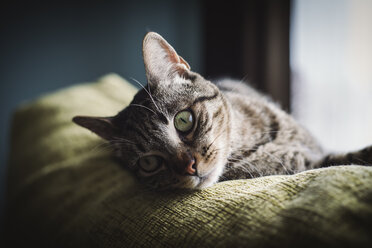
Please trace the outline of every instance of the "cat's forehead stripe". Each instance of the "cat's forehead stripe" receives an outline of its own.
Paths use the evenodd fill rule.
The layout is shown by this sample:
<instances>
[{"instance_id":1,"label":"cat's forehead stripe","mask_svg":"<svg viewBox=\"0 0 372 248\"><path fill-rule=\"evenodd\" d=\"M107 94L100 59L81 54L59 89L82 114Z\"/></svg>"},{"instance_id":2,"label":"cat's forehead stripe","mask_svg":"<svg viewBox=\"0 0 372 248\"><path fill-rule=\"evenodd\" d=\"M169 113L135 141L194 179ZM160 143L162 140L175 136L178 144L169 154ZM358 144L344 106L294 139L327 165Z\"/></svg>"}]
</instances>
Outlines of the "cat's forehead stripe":
<instances>
[{"instance_id":1,"label":"cat's forehead stripe","mask_svg":"<svg viewBox=\"0 0 372 248\"><path fill-rule=\"evenodd\" d=\"M222 112L222 106L219 106L218 110L215 112L214 111L213 118L213 119L219 116Z\"/></svg>"},{"instance_id":2,"label":"cat's forehead stripe","mask_svg":"<svg viewBox=\"0 0 372 248\"><path fill-rule=\"evenodd\" d=\"M205 101L212 100L218 97L216 96L219 96L219 93L220 92L216 91L215 92L213 95L209 96L203 96L199 97L194 100L193 105L197 103Z\"/></svg>"}]
</instances>

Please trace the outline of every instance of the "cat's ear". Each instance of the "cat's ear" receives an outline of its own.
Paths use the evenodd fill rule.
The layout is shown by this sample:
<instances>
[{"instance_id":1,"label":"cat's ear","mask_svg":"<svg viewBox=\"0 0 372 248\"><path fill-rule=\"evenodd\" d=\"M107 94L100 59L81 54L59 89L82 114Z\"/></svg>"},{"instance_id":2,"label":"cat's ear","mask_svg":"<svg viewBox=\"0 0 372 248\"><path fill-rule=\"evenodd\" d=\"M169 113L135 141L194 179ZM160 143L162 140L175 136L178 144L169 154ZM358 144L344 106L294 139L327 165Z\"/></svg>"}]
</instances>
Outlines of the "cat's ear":
<instances>
[{"instance_id":1,"label":"cat's ear","mask_svg":"<svg viewBox=\"0 0 372 248\"><path fill-rule=\"evenodd\" d=\"M106 140L111 140L115 137L116 133L116 129L112 121L114 117L96 117L80 116L76 116L71 120L77 124L88 129L96 134Z\"/></svg>"},{"instance_id":2,"label":"cat's ear","mask_svg":"<svg viewBox=\"0 0 372 248\"><path fill-rule=\"evenodd\" d=\"M143 53L144 61L146 72L148 78L155 78L159 80L166 78L172 77L176 75L182 76L190 70L189 64L180 56L176 52L172 46L162 37L158 34L153 32L148 32L143 41Z\"/></svg>"}]
</instances>

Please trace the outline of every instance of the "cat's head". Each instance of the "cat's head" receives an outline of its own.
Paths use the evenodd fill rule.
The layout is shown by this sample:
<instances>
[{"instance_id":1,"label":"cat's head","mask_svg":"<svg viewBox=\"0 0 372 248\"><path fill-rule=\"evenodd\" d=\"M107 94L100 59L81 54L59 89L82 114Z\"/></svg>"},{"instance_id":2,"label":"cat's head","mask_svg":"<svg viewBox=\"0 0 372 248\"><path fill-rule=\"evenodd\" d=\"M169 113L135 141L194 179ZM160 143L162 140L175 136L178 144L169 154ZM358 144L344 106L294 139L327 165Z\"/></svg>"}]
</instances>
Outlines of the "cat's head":
<instances>
[{"instance_id":1,"label":"cat's head","mask_svg":"<svg viewBox=\"0 0 372 248\"><path fill-rule=\"evenodd\" d=\"M171 188L201 188L209 186L216 182L222 173L229 152L230 130L230 116L227 102L217 87L198 74L191 71L187 62L158 34L151 32L145 36L143 43L143 54L148 84L137 93L129 106L113 117L87 117L79 116L72 119L78 124L89 129L116 146L117 154L128 168L134 172L141 181L153 187L162 189Z\"/></svg>"}]
</instances>

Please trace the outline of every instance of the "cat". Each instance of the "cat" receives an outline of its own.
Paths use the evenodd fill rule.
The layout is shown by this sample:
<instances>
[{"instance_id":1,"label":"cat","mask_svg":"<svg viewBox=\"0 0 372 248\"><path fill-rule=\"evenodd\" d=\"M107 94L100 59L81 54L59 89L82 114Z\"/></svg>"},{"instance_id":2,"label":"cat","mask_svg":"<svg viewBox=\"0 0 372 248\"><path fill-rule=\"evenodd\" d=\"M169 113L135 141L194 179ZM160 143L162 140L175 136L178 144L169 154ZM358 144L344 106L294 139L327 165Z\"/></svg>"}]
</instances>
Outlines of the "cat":
<instances>
[{"instance_id":1,"label":"cat","mask_svg":"<svg viewBox=\"0 0 372 248\"><path fill-rule=\"evenodd\" d=\"M77 116L72 119L75 123L90 130L111 143L115 148L116 154L127 168L133 172L141 182L153 188L160 189L178 188L199 189L210 186L219 181L252 178L269 175L288 174L334 165L353 164L372 165L372 145L360 151L337 155L326 154L310 133L268 98L244 83L227 79L212 83L190 69L189 65L158 33L148 32L143 41L143 56L148 83L134 97L130 105L113 117L99 117Z\"/></svg>"}]
</instances>

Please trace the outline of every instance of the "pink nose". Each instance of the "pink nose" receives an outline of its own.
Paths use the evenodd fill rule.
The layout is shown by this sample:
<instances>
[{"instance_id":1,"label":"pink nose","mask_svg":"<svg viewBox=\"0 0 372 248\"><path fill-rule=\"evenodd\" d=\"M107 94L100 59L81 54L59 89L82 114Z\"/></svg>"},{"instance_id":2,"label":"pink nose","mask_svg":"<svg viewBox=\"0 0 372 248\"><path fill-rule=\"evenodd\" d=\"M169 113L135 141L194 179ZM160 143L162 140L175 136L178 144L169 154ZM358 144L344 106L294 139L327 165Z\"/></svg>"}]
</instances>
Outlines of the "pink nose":
<instances>
[{"instance_id":1,"label":"pink nose","mask_svg":"<svg viewBox=\"0 0 372 248\"><path fill-rule=\"evenodd\" d=\"M190 175L195 175L196 171L196 167L195 160L193 157L189 162L186 168L186 173Z\"/></svg>"},{"instance_id":2,"label":"pink nose","mask_svg":"<svg viewBox=\"0 0 372 248\"><path fill-rule=\"evenodd\" d=\"M188 151L178 154L173 160L174 160L174 167L173 167L175 171L176 172L181 175L196 175L197 171L196 162L196 160L192 153Z\"/></svg>"}]
</instances>

